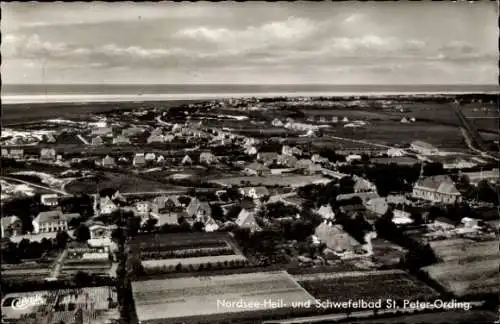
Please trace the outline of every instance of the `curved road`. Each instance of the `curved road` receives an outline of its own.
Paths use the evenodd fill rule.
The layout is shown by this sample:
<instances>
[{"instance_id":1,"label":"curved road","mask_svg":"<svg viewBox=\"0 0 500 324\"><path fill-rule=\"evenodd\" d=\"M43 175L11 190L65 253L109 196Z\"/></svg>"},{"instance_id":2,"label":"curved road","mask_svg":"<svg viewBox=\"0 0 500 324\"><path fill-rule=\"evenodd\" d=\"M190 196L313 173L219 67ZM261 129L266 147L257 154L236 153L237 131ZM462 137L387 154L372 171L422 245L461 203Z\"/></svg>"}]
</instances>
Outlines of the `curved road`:
<instances>
[{"instance_id":1,"label":"curved road","mask_svg":"<svg viewBox=\"0 0 500 324\"><path fill-rule=\"evenodd\" d=\"M12 178L7 176L1 176L0 178L5 180L13 182L17 182L33 187L50 191L66 196L70 196L71 194L65 191L51 188L49 187L38 184L33 183L22 180L16 178Z\"/></svg>"}]
</instances>

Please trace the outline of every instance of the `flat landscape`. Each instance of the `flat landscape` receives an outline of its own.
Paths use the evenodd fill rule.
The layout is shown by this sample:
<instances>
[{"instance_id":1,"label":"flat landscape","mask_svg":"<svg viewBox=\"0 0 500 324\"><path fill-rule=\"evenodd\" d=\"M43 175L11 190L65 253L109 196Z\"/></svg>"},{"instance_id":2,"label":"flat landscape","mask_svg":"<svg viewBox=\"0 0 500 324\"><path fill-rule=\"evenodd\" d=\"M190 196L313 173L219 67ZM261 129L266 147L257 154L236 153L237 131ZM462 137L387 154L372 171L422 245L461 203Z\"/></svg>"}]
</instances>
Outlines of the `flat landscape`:
<instances>
[{"instance_id":1,"label":"flat landscape","mask_svg":"<svg viewBox=\"0 0 500 324\"><path fill-rule=\"evenodd\" d=\"M273 308L290 308L293 302L305 302L309 300L314 303L314 298L298 285L290 275L283 271L277 272L262 272L221 276L187 278L141 281L132 282L132 287L138 319L142 322L158 319L170 320L193 316L205 316L244 312L257 312L272 309L272 305L265 302L266 300L283 301L283 305ZM239 307L236 304L233 308L228 305L233 302L247 303ZM249 304L256 305L252 308Z\"/></svg>"},{"instance_id":2,"label":"flat landscape","mask_svg":"<svg viewBox=\"0 0 500 324\"><path fill-rule=\"evenodd\" d=\"M276 186L298 187L313 183L323 183L331 181L327 178L322 176L290 175L288 176L276 175L267 175L265 176L251 176L235 177L210 180L210 182L219 184L227 186L236 185L241 185L241 181L248 182L252 185L257 186L261 185L264 186Z\"/></svg>"},{"instance_id":3,"label":"flat landscape","mask_svg":"<svg viewBox=\"0 0 500 324\"><path fill-rule=\"evenodd\" d=\"M498 275L498 269L500 262L500 256L497 255L493 257L479 257L474 260L462 260L439 263L421 269L429 276L429 277L438 283L448 291L459 297L480 295L485 294L498 294L500 285L500 278Z\"/></svg>"},{"instance_id":4,"label":"flat landscape","mask_svg":"<svg viewBox=\"0 0 500 324\"><path fill-rule=\"evenodd\" d=\"M295 276L300 284L312 295L319 299L327 299L340 302L346 301L350 299L355 300L360 299L373 301L390 298L394 300L414 299L421 300L427 300L438 296L437 292L423 283L415 279L403 271L399 270L387 270L385 271L376 271L316 274Z\"/></svg>"},{"instance_id":5,"label":"flat landscape","mask_svg":"<svg viewBox=\"0 0 500 324\"><path fill-rule=\"evenodd\" d=\"M115 188L121 192L142 192L163 191L177 188L174 186L170 186L159 181L150 180L136 175L111 172L105 171L97 178L88 178L76 180L64 186L66 191L73 194L95 192L97 187L102 188Z\"/></svg>"}]
</instances>

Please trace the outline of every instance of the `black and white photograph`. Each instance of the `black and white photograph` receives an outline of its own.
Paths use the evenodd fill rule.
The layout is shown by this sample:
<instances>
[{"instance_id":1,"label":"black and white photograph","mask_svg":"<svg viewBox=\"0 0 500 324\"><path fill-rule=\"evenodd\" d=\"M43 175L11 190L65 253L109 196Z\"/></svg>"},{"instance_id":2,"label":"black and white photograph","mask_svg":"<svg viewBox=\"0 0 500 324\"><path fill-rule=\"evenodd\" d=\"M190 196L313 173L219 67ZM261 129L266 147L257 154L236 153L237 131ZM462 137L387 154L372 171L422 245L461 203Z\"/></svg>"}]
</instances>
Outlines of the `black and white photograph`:
<instances>
[{"instance_id":1,"label":"black and white photograph","mask_svg":"<svg viewBox=\"0 0 500 324\"><path fill-rule=\"evenodd\" d=\"M499 1L401 1L273 1L43 2L1 1L1 159L0 163L1 213L1 324L372 324L420 323L500 324L500 257L499 42Z\"/></svg>"}]
</instances>

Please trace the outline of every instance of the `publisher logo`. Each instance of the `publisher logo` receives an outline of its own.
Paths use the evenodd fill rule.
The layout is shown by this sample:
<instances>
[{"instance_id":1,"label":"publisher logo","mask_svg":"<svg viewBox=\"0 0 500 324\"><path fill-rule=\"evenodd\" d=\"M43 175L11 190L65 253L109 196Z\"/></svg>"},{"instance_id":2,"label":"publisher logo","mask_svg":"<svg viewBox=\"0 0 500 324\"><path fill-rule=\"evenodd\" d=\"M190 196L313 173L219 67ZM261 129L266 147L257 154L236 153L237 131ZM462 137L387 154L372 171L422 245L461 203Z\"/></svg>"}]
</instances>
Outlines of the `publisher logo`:
<instances>
[{"instance_id":1,"label":"publisher logo","mask_svg":"<svg viewBox=\"0 0 500 324\"><path fill-rule=\"evenodd\" d=\"M40 295L34 295L36 296L19 297L13 300L12 303L12 308L15 309L19 310L24 309L35 306L40 306L44 304L45 304L45 299Z\"/></svg>"}]
</instances>

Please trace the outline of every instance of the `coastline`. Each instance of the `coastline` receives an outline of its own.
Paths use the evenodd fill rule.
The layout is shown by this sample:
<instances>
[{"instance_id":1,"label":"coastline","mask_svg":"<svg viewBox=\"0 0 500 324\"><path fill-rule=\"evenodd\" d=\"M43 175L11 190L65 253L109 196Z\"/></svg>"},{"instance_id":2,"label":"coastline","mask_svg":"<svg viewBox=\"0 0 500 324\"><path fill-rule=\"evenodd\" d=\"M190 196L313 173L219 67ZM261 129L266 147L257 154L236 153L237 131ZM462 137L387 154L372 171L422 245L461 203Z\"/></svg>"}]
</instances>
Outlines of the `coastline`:
<instances>
[{"instance_id":1,"label":"coastline","mask_svg":"<svg viewBox=\"0 0 500 324\"><path fill-rule=\"evenodd\" d=\"M434 96L461 95L474 93L481 94L496 94L496 91L437 91L433 92L429 91L411 91L406 92L396 91L390 92L384 91L378 92L277 92L221 93L201 93L195 94L191 93L165 94L106 94L102 95L70 94L44 95L1 95L2 105L40 104L63 103L96 103L139 102L166 101L171 101L212 100L234 98L238 98L253 97L257 98L274 97L354 97L358 96L362 97L405 96Z\"/></svg>"}]
</instances>

